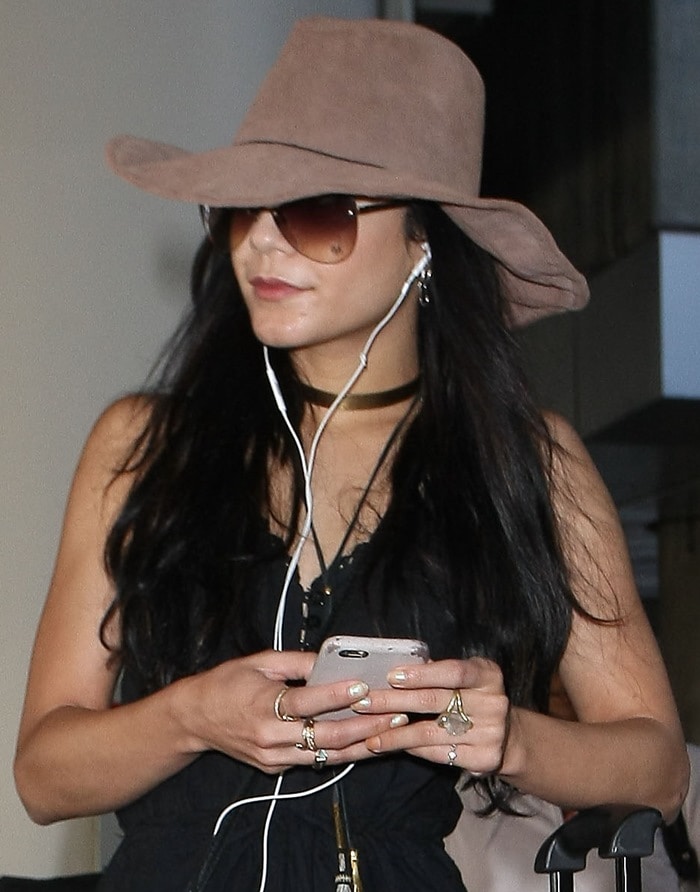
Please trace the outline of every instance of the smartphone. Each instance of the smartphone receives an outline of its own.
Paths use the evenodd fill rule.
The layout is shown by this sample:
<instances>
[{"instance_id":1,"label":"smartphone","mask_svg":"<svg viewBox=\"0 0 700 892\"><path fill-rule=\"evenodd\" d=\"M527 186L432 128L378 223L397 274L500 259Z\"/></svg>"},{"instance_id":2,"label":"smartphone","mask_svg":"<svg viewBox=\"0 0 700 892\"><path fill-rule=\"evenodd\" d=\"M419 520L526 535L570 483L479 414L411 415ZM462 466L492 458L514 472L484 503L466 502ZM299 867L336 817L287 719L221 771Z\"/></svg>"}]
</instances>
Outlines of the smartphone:
<instances>
[{"instance_id":1,"label":"smartphone","mask_svg":"<svg viewBox=\"0 0 700 892\"><path fill-rule=\"evenodd\" d=\"M387 673L396 667L416 663L426 663L429 658L428 645L423 641L412 639L389 638L336 635L325 640L321 647L307 684L317 684L356 679L363 681L371 688L388 688ZM355 712L349 708L330 713L323 713L322 718L339 719L356 716Z\"/></svg>"}]
</instances>

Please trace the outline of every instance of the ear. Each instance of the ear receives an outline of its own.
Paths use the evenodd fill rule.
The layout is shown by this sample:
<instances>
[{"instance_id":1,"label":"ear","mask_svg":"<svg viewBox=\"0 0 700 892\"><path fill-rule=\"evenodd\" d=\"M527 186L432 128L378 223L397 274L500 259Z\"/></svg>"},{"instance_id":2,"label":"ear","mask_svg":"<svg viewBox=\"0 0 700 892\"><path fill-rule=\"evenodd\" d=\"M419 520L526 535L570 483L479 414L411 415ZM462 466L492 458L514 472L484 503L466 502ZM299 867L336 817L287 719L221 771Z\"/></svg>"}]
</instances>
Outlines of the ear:
<instances>
[{"instance_id":1,"label":"ear","mask_svg":"<svg viewBox=\"0 0 700 892\"><path fill-rule=\"evenodd\" d=\"M418 218L415 206L409 204L406 210L405 221L405 231L407 239L414 242L427 242L427 236L424 227Z\"/></svg>"}]
</instances>

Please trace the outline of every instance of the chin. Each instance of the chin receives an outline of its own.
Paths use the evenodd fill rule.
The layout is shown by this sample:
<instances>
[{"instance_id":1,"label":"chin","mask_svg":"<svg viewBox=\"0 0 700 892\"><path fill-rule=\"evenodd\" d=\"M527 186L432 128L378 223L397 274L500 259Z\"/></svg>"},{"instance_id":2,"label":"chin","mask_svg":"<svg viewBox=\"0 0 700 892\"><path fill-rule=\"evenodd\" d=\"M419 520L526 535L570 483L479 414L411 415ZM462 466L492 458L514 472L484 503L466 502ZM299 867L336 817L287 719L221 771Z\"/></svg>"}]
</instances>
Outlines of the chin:
<instances>
[{"instance_id":1,"label":"chin","mask_svg":"<svg viewBox=\"0 0 700 892\"><path fill-rule=\"evenodd\" d=\"M270 348L288 350L306 346L309 342L298 333L265 327L263 328L254 328L254 334L258 341Z\"/></svg>"},{"instance_id":2,"label":"chin","mask_svg":"<svg viewBox=\"0 0 700 892\"><path fill-rule=\"evenodd\" d=\"M306 346L314 339L308 330L309 326L304 324L304 319L298 314L282 314L277 307L277 312L269 313L254 312L250 313L251 327L256 338L260 343L276 349L291 349Z\"/></svg>"}]
</instances>

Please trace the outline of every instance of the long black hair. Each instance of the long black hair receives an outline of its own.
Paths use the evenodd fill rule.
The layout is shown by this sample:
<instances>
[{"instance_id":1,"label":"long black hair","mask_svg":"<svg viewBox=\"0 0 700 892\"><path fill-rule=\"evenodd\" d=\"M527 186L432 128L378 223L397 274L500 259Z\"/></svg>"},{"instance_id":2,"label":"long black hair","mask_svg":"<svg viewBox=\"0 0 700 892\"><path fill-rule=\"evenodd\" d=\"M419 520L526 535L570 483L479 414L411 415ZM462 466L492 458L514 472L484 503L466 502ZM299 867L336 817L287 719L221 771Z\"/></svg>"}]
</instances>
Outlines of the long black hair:
<instances>
[{"instance_id":1,"label":"long black hair","mask_svg":"<svg viewBox=\"0 0 700 892\"><path fill-rule=\"evenodd\" d=\"M521 367L518 345L508 325L508 307L492 257L469 240L438 206L418 202L409 208L408 225L426 235L433 253L432 299L419 321L422 404L401 442L392 467L390 503L373 540L363 591L380 630L384 598L417 590L405 576L414 573L437 598L445 619L455 629L461 654L481 654L497 660L503 671L507 693L513 703L546 711L550 681L566 644L574 602L552 508L550 469L553 446L540 413L532 402ZM248 650L270 646L251 628L246 597L251 572L289 548L302 505L302 481L266 380L260 344L256 341L230 262L202 244L192 269L192 309L167 351L157 386L151 390L149 419L121 470L131 469L135 481L108 538L104 559L117 593L101 627L104 641L111 622L118 620L121 633L114 657L140 677L146 693L211 664L224 631L233 629ZM271 458L290 464L294 482L291 516L284 519L289 536L277 549L260 534L262 521L271 510L268 473ZM304 410L293 368L284 350L272 354L293 422L298 425ZM408 602L405 609L420 614L419 605Z\"/></svg>"}]
</instances>

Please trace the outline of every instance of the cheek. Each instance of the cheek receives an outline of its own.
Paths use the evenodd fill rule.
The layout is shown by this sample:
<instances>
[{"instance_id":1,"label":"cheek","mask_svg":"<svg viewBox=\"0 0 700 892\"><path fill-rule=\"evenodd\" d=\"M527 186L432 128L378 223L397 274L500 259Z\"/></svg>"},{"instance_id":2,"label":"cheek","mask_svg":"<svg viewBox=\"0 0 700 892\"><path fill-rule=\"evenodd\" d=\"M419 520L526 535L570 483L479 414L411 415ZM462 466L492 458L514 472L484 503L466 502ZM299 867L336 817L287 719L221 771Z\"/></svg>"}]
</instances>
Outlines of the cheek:
<instances>
[{"instance_id":1,"label":"cheek","mask_svg":"<svg viewBox=\"0 0 700 892\"><path fill-rule=\"evenodd\" d=\"M404 240L397 237L393 240L388 239L382 244L377 244L363 256L357 272L358 278L367 282L367 286L373 294L375 302L379 299L382 304L397 298L405 282L422 253L419 248L415 258Z\"/></svg>"},{"instance_id":2,"label":"cheek","mask_svg":"<svg viewBox=\"0 0 700 892\"><path fill-rule=\"evenodd\" d=\"M245 283L245 278L243 274L243 261L241 257L241 251L240 249L231 253L230 259L234 274L238 282L239 286L242 290Z\"/></svg>"}]
</instances>

